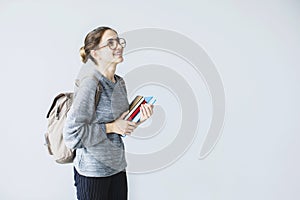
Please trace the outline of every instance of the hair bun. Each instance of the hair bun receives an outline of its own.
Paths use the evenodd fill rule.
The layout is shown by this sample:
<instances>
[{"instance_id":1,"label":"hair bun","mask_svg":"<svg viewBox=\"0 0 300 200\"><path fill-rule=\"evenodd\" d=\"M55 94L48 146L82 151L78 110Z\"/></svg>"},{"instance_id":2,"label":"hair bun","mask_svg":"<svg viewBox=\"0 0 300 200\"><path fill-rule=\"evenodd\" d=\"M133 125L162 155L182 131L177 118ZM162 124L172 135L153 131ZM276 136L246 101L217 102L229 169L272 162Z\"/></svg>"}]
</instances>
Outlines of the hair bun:
<instances>
[{"instance_id":1,"label":"hair bun","mask_svg":"<svg viewBox=\"0 0 300 200\"><path fill-rule=\"evenodd\" d=\"M87 62L87 58L86 53L84 47L84 46L80 48L80 54L82 62L85 63Z\"/></svg>"}]
</instances>

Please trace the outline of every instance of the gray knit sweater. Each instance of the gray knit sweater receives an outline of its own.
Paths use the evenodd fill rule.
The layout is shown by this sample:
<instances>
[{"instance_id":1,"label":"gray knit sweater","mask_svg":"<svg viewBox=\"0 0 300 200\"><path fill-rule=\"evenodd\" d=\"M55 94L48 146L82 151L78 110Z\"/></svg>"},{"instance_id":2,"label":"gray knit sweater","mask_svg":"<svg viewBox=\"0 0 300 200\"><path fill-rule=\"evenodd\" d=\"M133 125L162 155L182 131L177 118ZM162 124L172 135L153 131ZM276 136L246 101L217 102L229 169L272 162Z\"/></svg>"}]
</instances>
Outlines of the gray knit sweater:
<instances>
[{"instance_id":1,"label":"gray knit sweater","mask_svg":"<svg viewBox=\"0 0 300 200\"><path fill-rule=\"evenodd\" d=\"M125 83L122 77L115 74L114 76L116 81L115 83L111 81L104 76L96 69L95 64L91 61L89 59L87 63L83 65L78 75L80 82L79 87L75 87L75 97L71 108L68 114L63 133L65 143L69 148L76 149L76 156L74 160L74 165L78 172L82 175L90 177L104 177L112 175L125 170L127 165L124 150L124 145L121 136L115 133L106 133L105 123L111 122L115 120L124 112L128 110L129 105ZM97 108L95 110L95 94L98 82L92 77L95 76L100 82L102 86L102 90Z\"/></svg>"}]
</instances>

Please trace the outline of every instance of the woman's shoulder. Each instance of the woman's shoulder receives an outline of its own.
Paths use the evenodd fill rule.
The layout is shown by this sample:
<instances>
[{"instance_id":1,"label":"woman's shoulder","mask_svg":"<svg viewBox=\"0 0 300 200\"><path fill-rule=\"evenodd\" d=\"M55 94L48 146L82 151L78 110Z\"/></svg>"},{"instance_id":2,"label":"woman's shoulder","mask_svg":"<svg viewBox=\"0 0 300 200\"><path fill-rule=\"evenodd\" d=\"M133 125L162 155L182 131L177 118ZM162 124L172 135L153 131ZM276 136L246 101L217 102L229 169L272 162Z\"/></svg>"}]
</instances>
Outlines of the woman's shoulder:
<instances>
[{"instance_id":1,"label":"woman's shoulder","mask_svg":"<svg viewBox=\"0 0 300 200\"><path fill-rule=\"evenodd\" d=\"M91 82L92 81L99 80L101 76L99 71L98 73L94 66L92 66L90 62L86 62L88 63L83 64L80 69L78 74L77 77L78 80L83 80Z\"/></svg>"},{"instance_id":2,"label":"woman's shoulder","mask_svg":"<svg viewBox=\"0 0 300 200\"><path fill-rule=\"evenodd\" d=\"M97 77L97 74L90 68L85 65L83 65L79 71L75 80L75 86L76 89L84 87L85 88L94 89L98 84L99 77Z\"/></svg>"}]
</instances>

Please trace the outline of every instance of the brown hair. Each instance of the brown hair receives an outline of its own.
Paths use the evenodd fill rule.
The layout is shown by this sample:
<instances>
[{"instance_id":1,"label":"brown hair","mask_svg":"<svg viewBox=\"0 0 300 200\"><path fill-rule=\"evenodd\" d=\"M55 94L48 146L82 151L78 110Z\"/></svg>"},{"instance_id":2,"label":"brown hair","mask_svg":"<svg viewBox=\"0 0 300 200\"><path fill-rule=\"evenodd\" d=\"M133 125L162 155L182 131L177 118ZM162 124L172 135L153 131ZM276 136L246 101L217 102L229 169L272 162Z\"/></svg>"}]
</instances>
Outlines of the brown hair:
<instances>
[{"instance_id":1,"label":"brown hair","mask_svg":"<svg viewBox=\"0 0 300 200\"><path fill-rule=\"evenodd\" d=\"M96 64L97 64L95 59L90 55L91 50L95 49L100 42L103 35L106 30L111 30L117 33L116 31L109 27L101 26L103 27L99 27L88 33L84 41L84 46L80 48L80 53L81 59L83 63L86 63L88 59L90 59Z\"/></svg>"}]
</instances>

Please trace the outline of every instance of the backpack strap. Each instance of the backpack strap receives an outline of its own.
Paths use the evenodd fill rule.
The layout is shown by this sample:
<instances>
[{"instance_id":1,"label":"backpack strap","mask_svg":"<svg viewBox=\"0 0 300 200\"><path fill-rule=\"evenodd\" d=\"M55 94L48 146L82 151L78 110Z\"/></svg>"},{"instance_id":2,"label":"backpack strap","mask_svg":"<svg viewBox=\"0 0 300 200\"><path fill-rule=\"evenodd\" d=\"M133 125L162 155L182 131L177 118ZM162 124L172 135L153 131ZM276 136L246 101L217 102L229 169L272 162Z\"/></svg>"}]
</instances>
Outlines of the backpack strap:
<instances>
[{"instance_id":1,"label":"backpack strap","mask_svg":"<svg viewBox=\"0 0 300 200\"><path fill-rule=\"evenodd\" d=\"M51 112L54 108L56 104L56 103L58 100L59 99L67 94L63 93L60 93L62 94L57 95L54 99L52 104L46 116L46 118L49 118L49 116Z\"/></svg>"},{"instance_id":2,"label":"backpack strap","mask_svg":"<svg viewBox=\"0 0 300 200\"><path fill-rule=\"evenodd\" d=\"M99 103L102 90L103 89L101 83L94 74L93 76L92 76L95 81L97 82L97 86L95 94L95 105L94 103L95 107L95 111L97 109L98 103Z\"/></svg>"},{"instance_id":3,"label":"backpack strap","mask_svg":"<svg viewBox=\"0 0 300 200\"><path fill-rule=\"evenodd\" d=\"M101 84L99 80L98 83L95 95L95 111L99 103L102 90L103 89Z\"/></svg>"}]
</instances>

